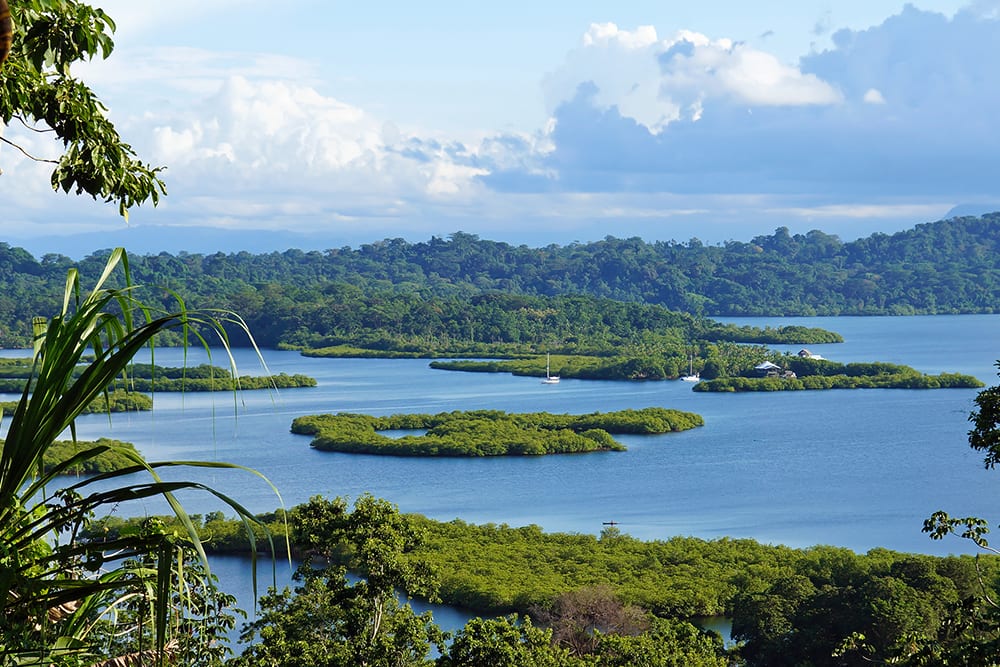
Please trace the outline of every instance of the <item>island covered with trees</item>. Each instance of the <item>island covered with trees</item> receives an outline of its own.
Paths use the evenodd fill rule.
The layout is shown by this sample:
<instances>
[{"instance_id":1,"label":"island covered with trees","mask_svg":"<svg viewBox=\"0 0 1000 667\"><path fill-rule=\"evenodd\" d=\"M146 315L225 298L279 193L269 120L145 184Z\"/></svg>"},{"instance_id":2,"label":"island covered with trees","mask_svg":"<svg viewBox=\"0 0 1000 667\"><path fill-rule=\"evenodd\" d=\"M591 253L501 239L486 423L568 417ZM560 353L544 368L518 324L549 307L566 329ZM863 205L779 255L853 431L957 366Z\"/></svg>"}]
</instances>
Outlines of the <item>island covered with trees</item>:
<instances>
[{"instance_id":1,"label":"island covered with trees","mask_svg":"<svg viewBox=\"0 0 1000 667\"><path fill-rule=\"evenodd\" d=\"M305 416L294 419L291 428L293 433L313 436L311 447L327 451L404 456L527 456L625 450L625 446L615 440L611 434L659 434L686 430L703 425L703 419L697 414L662 408L641 409L579 415L541 413L508 413L498 410L458 411L434 414L400 414L382 417L345 413ZM379 431L422 431L419 435L407 434L396 437L383 436Z\"/></svg>"},{"instance_id":2,"label":"island covered with trees","mask_svg":"<svg viewBox=\"0 0 1000 667\"><path fill-rule=\"evenodd\" d=\"M876 388L980 388L984 383L972 376L958 373L924 374L908 366L883 362L854 362L846 364L808 356L774 352L765 346L723 343L692 346L687 368L680 359L666 360L655 355L627 356L554 355L549 358L534 356L516 359L431 361L430 367L442 370L495 373L504 372L520 375L544 377L547 364L551 366L552 373L564 378L611 380L658 380L675 379L678 375L697 372L701 381L693 385L693 390L704 392L725 392Z\"/></svg>"},{"instance_id":3,"label":"island covered with trees","mask_svg":"<svg viewBox=\"0 0 1000 667\"><path fill-rule=\"evenodd\" d=\"M100 395L82 410L80 414L107 413L115 413L152 410L153 400L148 395L141 393L116 389ZM0 411L5 415L11 413L17 406L17 401L0 401Z\"/></svg>"},{"instance_id":4,"label":"island covered with trees","mask_svg":"<svg viewBox=\"0 0 1000 667\"><path fill-rule=\"evenodd\" d=\"M143 459L132 443L106 438L100 438L95 441L83 441L63 440L55 441L50 448L46 450L44 458L44 471L53 471L57 465L68 462L83 452L101 450L99 453L83 458L61 469L59 473L65 475L92 475L119 471L137 465Z\"/></svg>"},{"instance_id":5,"label":"island covered with trees","mask_svg":"<svg viewBox=\"0 0 1000 667\"><path fill-rule=\"evenodd\" d=\"M943 373L936 375L923 374L909 366L882 362L855 362L846 364L823 359L816 359L791 355L775 356L775 362L764 362L756 367L747 369L741 375L704 380L693 387L694 391L711 392L782 391L833 389L881 388L924 389L953 388L979 388L985 386L983 382L972 376L956 373Z\"/></svg>"}]
</instances>

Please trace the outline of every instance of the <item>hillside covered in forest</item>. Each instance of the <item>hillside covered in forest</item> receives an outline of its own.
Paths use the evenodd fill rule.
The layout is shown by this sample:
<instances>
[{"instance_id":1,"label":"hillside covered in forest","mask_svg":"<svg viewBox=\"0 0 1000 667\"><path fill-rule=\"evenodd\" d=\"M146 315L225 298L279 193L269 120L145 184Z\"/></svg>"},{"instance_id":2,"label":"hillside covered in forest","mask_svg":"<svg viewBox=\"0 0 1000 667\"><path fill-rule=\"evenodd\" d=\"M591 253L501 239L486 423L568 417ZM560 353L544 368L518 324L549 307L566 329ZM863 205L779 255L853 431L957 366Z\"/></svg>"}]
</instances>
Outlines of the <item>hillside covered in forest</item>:
<instances>
[{"instance_id":1,"label":"hillside covered in forest","mask_svg":"<svg viewBox=\"0 0 1000 667\"><path fill-rule=\"evenodd\" d=\"M236 253L132 255L130 268L134 283L155 287L169 304L169 289L183 293L188 306L228 308L244 316L262 344L316 345L353 337L358 331L384 332L392 336L437 337L445 331L479 341L502 341L503 321L489 331L467 317L458 324L447 312L468 312L497 301L496 293L524 297L524 301L499 310L538 311L559 307L606 309L611 301L647 305L699 316L988 313L1000 310L1000 212L977 218L958 218L923 224L893 235L879 234L847 243L820 231L792 235L784 227L767 236L710 246L693 239L686 242L607 238L601 241L533 248L486 240L462 232L416 244L399 239L323 251L290 250L265 254ZM99 274L108 253L99 251L79 260L49 253L38 259L22 249L0 242L0 346L24 345L32 315L54 311L68 268L76 265L85 281Z\"/></svg>"}]
</instances>

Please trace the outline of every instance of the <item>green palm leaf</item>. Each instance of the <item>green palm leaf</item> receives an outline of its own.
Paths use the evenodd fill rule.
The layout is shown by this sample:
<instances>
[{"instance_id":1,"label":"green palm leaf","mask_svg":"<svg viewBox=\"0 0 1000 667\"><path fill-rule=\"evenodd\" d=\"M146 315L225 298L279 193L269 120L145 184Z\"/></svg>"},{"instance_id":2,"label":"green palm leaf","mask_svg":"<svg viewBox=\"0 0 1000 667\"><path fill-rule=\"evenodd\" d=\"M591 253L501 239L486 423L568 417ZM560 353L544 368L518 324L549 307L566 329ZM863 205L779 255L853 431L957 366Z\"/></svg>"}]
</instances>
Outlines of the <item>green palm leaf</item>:
<instances>
[{"instance_id":1,"label":"green palm leaf","mask_svg":"<svg viewBox=\"0 0 1000 667\"><path fill-rule=\"evenodd\" d=\"M115 249L91 292L83 293L77 270L68 271L61 311L49 320L36 317L32 373L9 420L6 438L0 451L0 653L31 649L44 664L72 654L77 661L89 662L81 641L95 625L93 619L139 596L152 603L150 615L158 662L162 660L170 628L168 622L174 560L178 549L193 551L208 566L195 526L174 494L181 490L199 490L217 497L243 520L253 545L255 517L234 499L198 482L161 480L156 470L177 466L248 469L224 463L181 461L150 463L135 457L133 467L84 479L53 492L58 474L109 449L105 446L89 447L47 471L43 465L44 452L68 429L75 440L75 419L118 378L126 381L133 358L144 348L151 348L158 332L177 327L209 350L202 331L215 333L227 354L234 377L238 377L225 326L247 327L237 315L218 311L190 313L178 297L175 312L156 313L136 299L125 250ZM154 497L165 498L185 530L182 536L153 530L96 547L76 539L79 531L94 514L126 502ZM124 287L107 287L120 268ZM135 474L146 474L151 481L135 482ZM88 574L90 566L102 568L102 575ZM11 634L17 628L24 636Z\"/></svg>"}]
</instances>

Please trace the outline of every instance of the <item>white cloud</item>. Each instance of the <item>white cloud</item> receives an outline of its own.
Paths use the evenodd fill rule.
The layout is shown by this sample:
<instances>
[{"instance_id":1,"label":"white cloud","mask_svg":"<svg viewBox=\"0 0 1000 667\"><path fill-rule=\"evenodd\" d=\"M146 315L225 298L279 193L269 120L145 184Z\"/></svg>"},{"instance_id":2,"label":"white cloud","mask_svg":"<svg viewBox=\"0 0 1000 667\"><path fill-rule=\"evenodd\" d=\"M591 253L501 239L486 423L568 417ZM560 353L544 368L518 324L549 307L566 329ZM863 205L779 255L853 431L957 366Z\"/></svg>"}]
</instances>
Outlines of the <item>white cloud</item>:
<instances>
[{"instance_id":1,"label":"white cloud","mask_svg":"<svg viewBox=\"0 0 1000 667\"><path fill-rule=\"evenodd\" d=\"M863 101L869 104L882 105L886 104L886 100L880 91L874 88L870 88L864 93Z\"/></svg>"},{"instance_id":2,"label":"white cloud","mask_svg":"<svg viewBox=\"0 0 1000 667\"><path fill-rule=\"evenodd\" d=\"M692 32L676 33L672 39L622 39L621 31L605 25L566 58L566 64L546 81L570 92L556 108L551 136L554 149L539 157L551 189L560 191L703 194L764 193L777 197L816 195L804 215L853 220L861 205L877 196L933 197L939 201L966 201L993 193L1000 178L1000 136L994 130L994 110L1000 102L1000 71L991 65L1000 57L1000 21L982 18L983 4L978 15L966 10L950 18L910 6L868 30L835 32L832 49L803 57L795 67L782 63L772 55L747 45ZM627 106L628 91L621 84L642 71L642 88L658 87L657 105L673 104L679 113L660 125ZM541 189L538 184L509 175L495 186ZM888 210L867 211L860 217L888 219ZM797 214L792 206L781 215Z\"/></svg>"},{"instance_id":3,"label":"white cloud","mask_svg":"<svg viewBox=\"0 0 1000 667\"><path fill-rule=\"evenodd\" d=\"M663 48L654 27L643 26L634 31L622 30L612 23L592 25L583 38L580 47L570 52L564 65L544 77L543 88L549 113L553 113L560 104L573 97L581 83L592 82L598 89L595 101L603 107L617 107L625 116L635 119L655 133L680 116L680 110L677 104L660 96L661 77L657 57Z\"/></svg>"},{"instance_id":4,"label":"white cloud","mask_svg":"<svg viewBox=\"0 0 1000 667\"><path fill-rule=\"evenodd\" d=\"M596 23L591 25L582 40L585 47L600 46L607 46L615 44L627 49L642 49L656 44L658 39L655 27L649 25L639 26L635 31L621 30L613 23Z\"/></svg>"},{"instance_id":5,"label":"white cloud","mask_svg":"<svg viewBox=\"0 0 1000 667\"><path fill-rule=\"evenodd\" d=\"M212 147L202 146L205 136L205 131L201 122L196 120L189 127L179 130L175 130L170 127L157 127L153 129L156 161L172 165L182 165L193 161L216 158L220 158L231 163L236 161L235 152L231 144L221 142Z\"/></svg>"},{"instance_id":6,"label":"white cloud","mask_svg":"<svg viewBox=\"0 0 1000 667\"><path fill-rule=\"evenodd\" d=\"M713 98L728 100L734 103L752 106L793 106L838 104L842 98L835 88L813 75L803 73L796 68L783 63L771 54L725 39L711 41L702 35L692 35L688 33L679 36L664 49L662 66L661 95L683 106L687 106Z\"/></svg>"},{"instance_id":7,"label":"white cloud","mask_svg":"<svg viewBox=\"0 0 1000 667\"><path fill-rule=\"evenodd\" d=\"M1000 18L1000 1L996 0L972 0L968 6L968 10L982 18L991 19L996 19Z\"/></svg>"},{"instance_id":8,"label":"white cloud","mask_svg":"<svg viewBox=\"0 0 1000 667\"><path fill-rule=\"evenodd\" d=\"M415 138L394 129L388 132L385 123L361 109L323 95L312 88L288 81L254 81L241 77L230 77L186 115L175 113L155 120L153 161L168 164L172 180L183 182L186 188L228 188L337 193L342 196L363 192L410 196L458 194L474 186L474 178L488 171L468 165L442 149L412 157L386 141L394 140L401 145Z\"/></svg>"},{"instance_id":9,"label":"white cloud","mask_svg":"<svg viewBox=\"0 0 1000 667\"><path fill-rule=\"evenodd\" d=\"M592 83L596 88L593 102L601 108L615 108L624 117L637 121L655 135L682 117L697 120L704 116L706 100L722 100L728 103L751 106L798 106L839 104L843 98L835 88L818 77L781 62L773 55L725 38L712 40L704 34L680 29L671 39L660 39L652 26L641 26L634 31L625 30L612 23L592 24L578 48L569 54L564 64L545 78L544 85L550 111L573 97L581 84Z\"/></svg>"},{"instance_id":10,"label":"white cloud","mask_svg":"<svg viewBox=\"0 0 1000 667\"><path fill-rule=\"evenodd\" d=\"M177 223L269 228L352 225L375 234L394 225L444 234L468 223L434 223L455 218L503 227L571 229L576 220L598 220L606 233L641 233L639 222L670 227L757 219L776 226L790 219L823 221L928 218L943 205L995 188L998 177L992 112L1000 95L1000 78L992 65L1000 51L999 26L964 13L951 20L910 7L880 26L862 32L839 31L829 52L812 53L793 67L760 48L683 29L663 38L652 25L626 30L613 23L592 24L562 64L542 80L550 123L536 133L485 133L474 138L432 133L396 115L389 124L373 104L351 103L343 80L329 75L327 64L268 54L186 48L124 49L109 60L83 64L80 73L110 103L112 119L145 160L165 165L169 193L156 217ZM2 149L3 187L20 212L48 206L48 170ZM137 27L153 29L157 21L118 0L116 13ZM204 11L247 11L259 0L222 0ZM29 145L45 153L47 139L28 136ZM102 216L119 224L113 207L104 206ZM82 205L73 197L61 197L74 212ZM977 3L981 14L998 1ZM902 199L871 203L882 194ZM386 80L399 72L385 65ZM176 9L157 6L153 15Z\"/></svg>"},{"instance_id":11,"label":"white cloud","mask_svg":"<svg viewBox=\"0 0 1000 667\"><path fill-rule=\"evenodd\" d=\"M489 170L456 164L446 160L438 160L428 172L430 177L427 186L427 193L434 196L449 195L459 195L463 189L471 187L475 177L488 174Z\"/></svg>"}]
</instances>

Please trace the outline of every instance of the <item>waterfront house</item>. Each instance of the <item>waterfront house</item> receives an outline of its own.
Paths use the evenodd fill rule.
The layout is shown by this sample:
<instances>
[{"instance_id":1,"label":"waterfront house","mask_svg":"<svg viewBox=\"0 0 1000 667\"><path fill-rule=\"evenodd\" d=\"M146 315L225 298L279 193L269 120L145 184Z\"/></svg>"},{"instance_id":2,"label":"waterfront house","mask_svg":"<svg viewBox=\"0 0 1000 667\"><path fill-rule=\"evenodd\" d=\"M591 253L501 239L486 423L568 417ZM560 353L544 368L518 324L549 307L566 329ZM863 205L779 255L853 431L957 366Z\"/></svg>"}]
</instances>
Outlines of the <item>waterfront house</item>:
<instances>
[{"instance_id":1,"label":"waterfront house","mask_svg":"<svg viewBox=\"0 0 1000 667\"><path fill-rule=\"evenodd\" d=\"M755 372L760 376L776 375L782 368L770 361L766 361L754 367Z\"/></svg>"}]
</instances>

